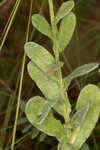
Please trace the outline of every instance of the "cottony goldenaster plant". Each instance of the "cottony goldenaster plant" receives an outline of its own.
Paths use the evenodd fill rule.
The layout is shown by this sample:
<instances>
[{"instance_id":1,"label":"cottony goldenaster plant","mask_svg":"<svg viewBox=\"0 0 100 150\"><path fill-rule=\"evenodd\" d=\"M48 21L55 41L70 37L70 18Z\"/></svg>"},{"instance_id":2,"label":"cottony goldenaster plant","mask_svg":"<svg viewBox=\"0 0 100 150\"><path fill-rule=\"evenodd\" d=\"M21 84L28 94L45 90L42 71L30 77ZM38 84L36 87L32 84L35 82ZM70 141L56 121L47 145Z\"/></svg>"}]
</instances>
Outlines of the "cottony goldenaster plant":
<instances>
[{"instance_id":1,"label":"cottony goldenaster plant","mask_svg":"<svg viewBox=\"0 0 100 150\"><path fill-rule=\"evenodd\" d=\"M33 42L29 42L25 44L25 51L27 55L31 60L28 64L28 71L30 76L34 81L37 85L45 97L36 96L31 98L26 105L25 113L30 123L39 130L50 136L54 136L59 142L58 146L58 150L78 150L84 145L85 150L87 150L90 148L85 144L84 144L86 140L90 135L98 119L100 111L100 91L96 85L90 84L85 86L81 91L78 98L76 105L76 112L72 116L70 115L72 110L70 102L67 93L68 88L70 84L73 79L83 75L87 74L95 69L99 67L98 63L94 63L86 64L77 68L70 74L67 77L63 78L61 69L63 65L59 58L60 53L62 52L69 43L74 32L76 23L76 19L75 15L72 11L74 5L74 1L72 0L63 3L55 15L54 16L53 4L52 0L48 0L49 4L50 15L51 21L51 25L47 22L45 18L39 14L34 14L32 17L32 23L35 28L43 34L49 37L52 41L53 45L52 49L54 53L54 56L49 53L45 48L38 44ZM58 120L54 117L53 112L54 110L63 117L64 117L65 123L63 124ZM59 30L57 25L60 20L60 25Z\"/></svg>"}]
</instances>

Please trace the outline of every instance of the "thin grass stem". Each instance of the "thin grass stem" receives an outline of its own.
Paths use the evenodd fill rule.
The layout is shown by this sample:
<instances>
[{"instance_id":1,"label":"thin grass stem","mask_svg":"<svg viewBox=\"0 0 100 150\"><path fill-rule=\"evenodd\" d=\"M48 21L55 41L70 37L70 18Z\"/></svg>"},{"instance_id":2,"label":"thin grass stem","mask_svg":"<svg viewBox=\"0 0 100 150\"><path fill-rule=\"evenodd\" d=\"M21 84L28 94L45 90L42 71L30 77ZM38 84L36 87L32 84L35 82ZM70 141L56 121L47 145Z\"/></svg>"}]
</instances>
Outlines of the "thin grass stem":
<instances>
[{"instance_id":1,"label":"thin grass stem","mask_svg":"<svg viewBox=\"0 0 100 150\"><path fill-rule=\"evenodd\" d=\"M14 150L14 148L16 133L17 123L19 110L20 104L21 95L22 87L23 79L24 75L24 71L26 58L26 54L24 53L22 65L22 68L20 81L19 90L18 99L16 113L14 127L13 131L13 135L11 147L11 150ZM30 25L31 19L32 8L33 0L31 0L30 5L29 18L27 29L26 40L26 42L28 42L29 34Z\"/></svg>"}]
</instances>

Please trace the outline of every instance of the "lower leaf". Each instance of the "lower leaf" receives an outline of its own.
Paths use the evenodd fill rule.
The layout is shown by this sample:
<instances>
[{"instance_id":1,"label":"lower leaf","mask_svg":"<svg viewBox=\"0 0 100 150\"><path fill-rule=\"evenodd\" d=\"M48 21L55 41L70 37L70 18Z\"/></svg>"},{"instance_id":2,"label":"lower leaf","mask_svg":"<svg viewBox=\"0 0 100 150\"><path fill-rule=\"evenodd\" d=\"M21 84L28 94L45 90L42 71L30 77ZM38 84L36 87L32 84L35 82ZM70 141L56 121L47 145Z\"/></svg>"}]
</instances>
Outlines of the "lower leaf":
<instances>
[{"instance_id":1,"label":"lower leaf","mask_svg":"<svg viewBox=\"0 0 100 150\"><path fill-rule=\"evenodd\" d=\"M92 131L95 126L99 116L100 110L100 91L98 87L94 85L90 84L86 86L85 86L80 93L79 98L78 96L78 101L76 106L77 110L79 109L86 104L86 102L90 101L90 105L88 111L84 120L82 124L77 128L72 137L72 140L73 148L76 150L81 147L86 140L90 135Z\"/></svg>"},{"instance_id":2,"label":"lower leaf","mask_svg":"<svg viewBox=\"0 0 100 150\"><path fill-rule=\"evenodd\" d=\"M64 142L67 141L66 131L64 127L59 120L57 120L54 118L52 110L50 110L50 111L42 124L38 124L38 123L40 119L39 115L38 117L38 112L47 102L44 98L37 96L35 97L30 99L26 105L25 112L28 119L31 123L34 126L41 131L48 135L56 137L60 142Z\"/></svg>"}]
</instances>

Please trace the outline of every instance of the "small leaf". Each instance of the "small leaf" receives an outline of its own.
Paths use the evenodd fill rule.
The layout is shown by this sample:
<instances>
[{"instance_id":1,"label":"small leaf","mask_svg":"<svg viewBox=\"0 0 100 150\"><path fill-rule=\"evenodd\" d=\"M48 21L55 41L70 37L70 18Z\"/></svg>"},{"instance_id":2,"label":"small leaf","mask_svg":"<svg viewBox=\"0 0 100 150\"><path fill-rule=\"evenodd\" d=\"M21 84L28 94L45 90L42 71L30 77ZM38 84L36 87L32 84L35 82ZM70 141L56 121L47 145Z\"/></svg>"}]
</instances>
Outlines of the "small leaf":
<instances>
[{"instance_id":1,"label":"small leaf","mask_svg":"<svg viewBox=\"0 0 100 150\"><path fill-rule=\"evenodd\" d=\"M81 107L72 117L71 119L76 127L81 125L83 122L88 112L89 107L90 105L90 101L87 101L89 102L85 102L87 103Z\"/></svg>"},{"instance_id":2,"label":"small leaf","mask_svg":"<svg viewBox=\"0 0 100 150\"><path fill-rule=\"evenodd\" d=\"M86 64L76 68L73 72L63 79L65 89L69 89L68 88L70 84L73 79L81 76L87 74L96 69L100 66L99 65L98 63L88 63L90 64Z\"/></svg>"},{"instance_id":3,"label":"small leaf","mask_svg":"<svg viewBox=\"0 0 100 150\"><path fill-rule=\"evenodd\" d=\"M32 125L30 124L26 126L22 131L22 133L26 133L31 127L32 129Z\"/></svg>"},{"instance_id":4,"label":"small leaf","mask_svg":"<svg viewBox=\"0 0 100 150\"><path fill-rule=\"evenodd\" d=\"M81 66L77 68L69 75L71 77L69 78L74 78L87 74L92 71L98 68L99 66L99 64L97 63L89 63L91 64L86 64Z\"/></svg>"},{"instance_id":5,"label":"small leaf","mask_svg":"<svg viewBox=\"0 0 100 150\"><path fill-rule=\"evenodd\" d=\"M35 28L42 33L52 39L53 39L51 28L49 24L44 17L38 14L34 14L32 17L32 23Z\"/></svg>"},{"instance_id":6,"label":"small leaf","mask_svg":"<svg viewBox=\"0 0 100 150\"><path fill-rule=\"evenodd\" d=\"M42 133L41 133L39 137L39 141L42 142L45 140L46 136L46 134Z\"/></svg>"},{"instance_id":7,"label":"small leaf","mask_svg":"<svg viewBox=\"0 0 100 150\"><path fill-rule=\"evenodd\" d=\"M25 44L24 48L27 55L40 69L46 73L48 72L48 68L52 68L50 67L52 66L56 63L54 58L45 48L38 44L33 42L29 42ZM52 75L50 73L50 77L57 80L57 76L54 72Z\"/></svg>"},{"instance_id":8,"label":"small leaf","mask_svg":"<svg viewBox=\"0 0 100 150\"><path fill-rule=\"evenodd\" d=\"M46 134L51 136L55 136L59 141L63 141L62 142L67 140L65 128L63 126L60 122L61 121L59 121L54 118L52 110L50 110L50 111L47 118L44 121L40 126L38 123L39 119L40 119L38 115L38 110L40 110L42 106L43 107L46 103L46 102L44 98L37 96L35 97L30 99L26 105L25 112L28 119L31 123L34 126L38 129Z\"/></svg>"},{"instance_id":9,"label":"small leaf","mask_svg":"<svg viewBox=\"0 0 100 150\"><path fill-rule=\"evenodd\" d=\"M79 132L76 131L76 137L73 144L73 148L76 149L80 148L86 140L90 135L92 131L95 126L99 116L100 110L100 91L98 87L94 85L90 84L86 86L85 86L80 93L80 95L79 95L76 107L77 109L78 110L86 104L86 101L87 103L89 99L91 102L89 108L89 109L85 118L82 124L81 124Z\"/></svg>"},{"instance_id":10,"label":"small leaf","mask_svg":"<svg viewBox=\"0 0 100 150\"><path fill-rule=\"evenodd\" d=\"M56 23L58 23L60 19L61 19L67 15L68 15L69 12L73 9L74 5L74 1L73 0L69 0L69 1L63 3L59 9L56 15Z\"/></svg>"},{"instance_id":11,"label":"small leaf","mask_svg":"<svg viewBox=\"0 0 100 150\"><path fill-rule=\"evenodd\" d=\"M63 62L58 62L60 63L54 64L51 66L50 67L46 73L46 74L50 74L53 73L59 69L63 66Z\"/></svg>"},{"instance_id":12,"label":"small leaf","mask_svg":"<svg viewBox=\"0 0 100 150\"><path fill-rule=\"evenodd\" d=\"M26 117L21 118L23 119L18 120L17 124L19 124L17 125L23 124L29 121L27 119Z\"/></svg>"},{"instance_id":13,"label":"small leaf","mask_svg":"<svg viewBox=\"0 0 100 150\"><path fill-rule=\"evenodd\" d=\"M36 138L39 134L39 130L36 128L34 128L33 131L32 136L31 134L31 138L32 140Z\"/></svg>"},{"instance_id":14,"label":"small leaf","mask_svg":"<svg viewBox=\"0 0 100 150\"><path fill-rule=\"evenodd\" d=\"M25 109L25 103L22 99L20 103L20 108L24 113Z\"/></svg>"},{"instance_id":15,"label":"small leaf","mask_svg":"<svg viewBox=\"0 0 100 150\"><path fill-rule=\"evenodd\" d=\"M75 28L76 22L76 18L74 14L75 13L70 12L69 14L62 19L59 31L58 38L59 42L59 46L60 52L64 50L65 48L69 43L71 39Z\"/></svg>"},{"instance_id":16,"label":"small leaf","mask_svg":"<svg viewBox=\"0 0 100 150\"><path fill-rule=\"evenodd\" d=\"M45 119L47 116L52 107L54 107L54 106L57 102L57 100L51 100L47 102L43 107L43 109L42 107L38 113L39 117L40 115L40 119L38 123L38 124L42 124Z\"/></svg>"}]
</instances>

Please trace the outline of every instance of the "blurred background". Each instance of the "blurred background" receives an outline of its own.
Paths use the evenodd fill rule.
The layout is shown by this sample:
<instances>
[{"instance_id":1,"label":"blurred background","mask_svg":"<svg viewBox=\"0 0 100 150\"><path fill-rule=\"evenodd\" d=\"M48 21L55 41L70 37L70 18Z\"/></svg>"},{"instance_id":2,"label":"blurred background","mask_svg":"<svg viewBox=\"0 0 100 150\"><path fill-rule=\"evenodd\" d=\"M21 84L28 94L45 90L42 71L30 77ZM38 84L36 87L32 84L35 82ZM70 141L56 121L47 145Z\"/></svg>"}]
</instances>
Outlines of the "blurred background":
<instances>
[{"instance_id":1,"label":"blurred background","mask_svg":"<svg viewBox=\"0 0 100 150\"><path fill-rule=\"evenodd\" d=\"M14 18L6 39L2 48L0 52L0 150L4 149L7 150L11 148L11 141L13 133L13 128L15 117L15 113L18 94L21 66L23 58L27 27L29 15L30 5L30 0L25 1L21 1L18 9ZM63 72L63 76L67 75L80 65L92 62L100 62L100 1L94 0L75 0L75 7L73 11L75 14L77 19L77 23L75 31L73 36L69 44L62 54L61 53L61 58L64 62ZM43 95L38 88L29 76L27 71L27 67L28 57L26 61L25 69L21 99L20 111L19 113L17 130L16 139L15 150L22 150L56 150L57 148L57 140L44 134L40 132L35 128L30 125L25 116L24 112L25 104L30 97L37 95ZM70 86L68 91L69 97L73 107L74 107L78 96L80 91L82 87L89 83L93 83L100 87L100 71L96 69L95 71L85 76L79 78L73 81ZM7 23L11 14L16 1L14 0L0 0L0 43L1 43L5 34L7 30ZM43 35L34 28L31 23L30 28L29 41L34 41L40 44L46 48L46 49L52 53L52 43L49 38ZM48 4L48 0L33 0L32 10L32 14L36 13L40 13L42 15L50 22ZM99 120L93 132L87 141L87 143L91 150L100 150L100 120ZM55 13L62 3L67 0L54 0L54 7Z\"/></svg>"}]
</instances>

